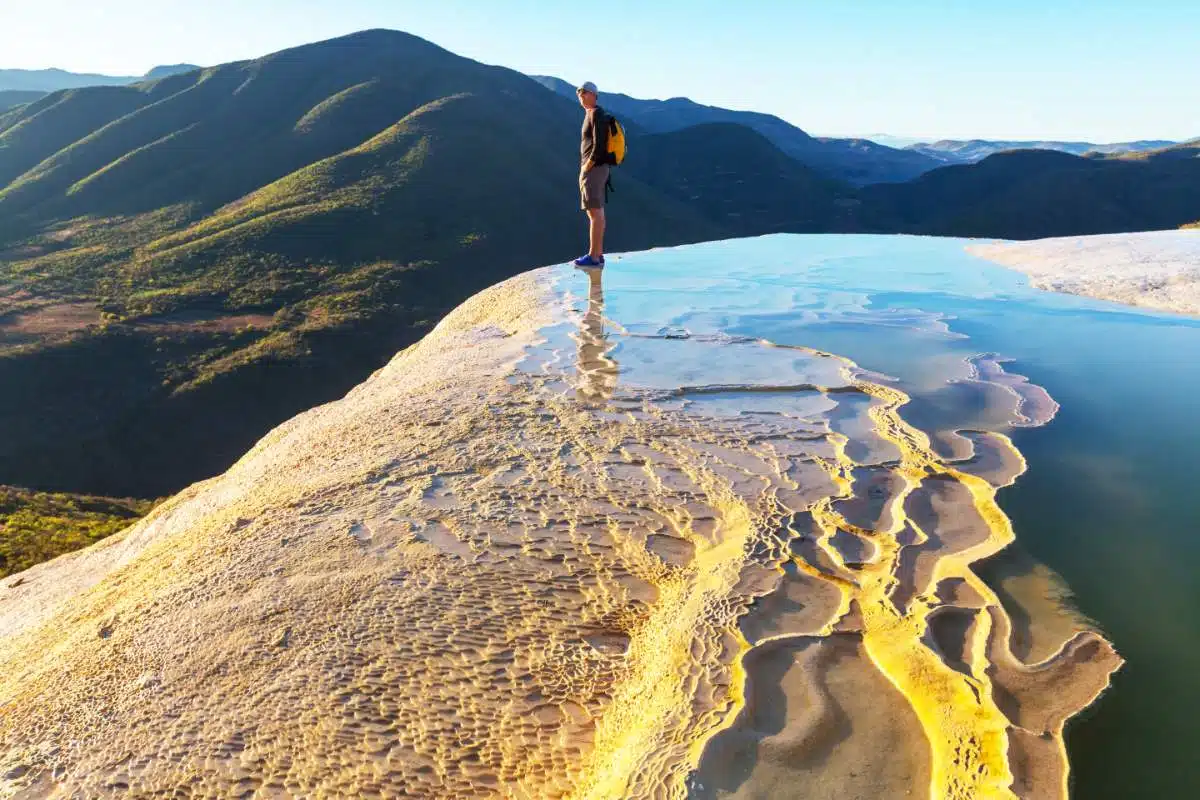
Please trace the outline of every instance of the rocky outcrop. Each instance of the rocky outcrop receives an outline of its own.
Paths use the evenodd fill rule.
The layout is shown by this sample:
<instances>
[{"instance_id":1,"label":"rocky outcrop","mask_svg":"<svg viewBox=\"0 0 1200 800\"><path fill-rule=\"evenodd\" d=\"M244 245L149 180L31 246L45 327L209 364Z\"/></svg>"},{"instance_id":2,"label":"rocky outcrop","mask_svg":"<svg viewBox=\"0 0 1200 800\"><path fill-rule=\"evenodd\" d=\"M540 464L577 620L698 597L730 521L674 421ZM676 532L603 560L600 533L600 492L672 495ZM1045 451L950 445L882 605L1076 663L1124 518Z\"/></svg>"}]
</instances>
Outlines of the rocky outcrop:
<instances>
[{"instance_id":1,"label":"rocky outcrop","mask_svg":"<svg viewBox=\"0 0 1200 800\"><path fill-rule=\"evenodd\" d=\"M120 536L0 583L0 796L281 795L465 797L705 797L740 789L764 794L803 778L812 796L1065 797L1063 723L1101 692L1120 660L1105 640L1082 625L1030 664L1011 652L1011 618L971 564L1006 547L1014 533L994 497L1025 465L1004 434L938 432L942 446L901 418L905 393L838 356L805 348L656 327L606 311L603 276L541 269L478 294L343 400L306 412L270 433L224 475L191 487ZM1055 412L1049 396L987 359L972 367L962 386L1013 425L1039 424Z\"/></svg>"}]
</instances>

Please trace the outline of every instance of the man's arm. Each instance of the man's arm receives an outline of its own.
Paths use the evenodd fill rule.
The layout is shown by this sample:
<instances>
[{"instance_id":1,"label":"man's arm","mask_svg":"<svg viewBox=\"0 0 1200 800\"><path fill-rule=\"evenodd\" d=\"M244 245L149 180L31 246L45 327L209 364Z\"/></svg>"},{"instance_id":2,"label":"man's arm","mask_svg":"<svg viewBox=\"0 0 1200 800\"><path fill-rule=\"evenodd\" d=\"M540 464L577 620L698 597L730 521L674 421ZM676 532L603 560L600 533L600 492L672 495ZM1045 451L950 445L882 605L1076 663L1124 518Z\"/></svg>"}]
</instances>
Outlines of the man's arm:
<instances>
[{"instance_id":1,"label":"man's arm","mask_svg":"<svg viewBox=\"0 0 1200 800\"><path fill-rule=\"evenodd\" d=\"M595 138L592 113L586 111L584 121L581 133L582 137L581 148L581 167L585 172L591 169L595 146Z\"/></svg>"},{"instance_id":2,"label":"man's arm","mask_svg":"<svg viewBox=\"0 0 1200 800\"><path fill-rule=\"evenodd\" d=\"M598 109L593 115L593 139L594 143L590 165L595 166L606 163L609 138L609 123L608 116L602 109Z\"/></svg>"}]
</instances>

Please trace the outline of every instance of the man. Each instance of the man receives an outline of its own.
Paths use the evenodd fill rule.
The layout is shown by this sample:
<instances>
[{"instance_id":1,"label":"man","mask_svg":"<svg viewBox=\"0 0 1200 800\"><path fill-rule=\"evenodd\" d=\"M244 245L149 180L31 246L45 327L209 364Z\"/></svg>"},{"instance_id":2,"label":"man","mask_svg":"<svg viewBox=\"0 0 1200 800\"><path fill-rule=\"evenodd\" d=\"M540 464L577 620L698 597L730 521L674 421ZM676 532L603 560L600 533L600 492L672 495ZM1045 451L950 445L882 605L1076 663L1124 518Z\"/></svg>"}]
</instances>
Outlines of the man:
<instances>
[{"instance_id":1,"label":"man","mask_svg":"<svg viewBox=\"0 0 1200 800\"><path fill-rule=\"evenodd\" d=\"M585 110L585 118L582 126L580 188L582 209L587 213L589 220L589 253L573 262L580 267L604 267L603 240L605 229L605 187L609 177L608 148L609 127L607 115L598 104L597 86L589 80L578 87L577 94L580 104Z\"/></svg>"}]
</instances>

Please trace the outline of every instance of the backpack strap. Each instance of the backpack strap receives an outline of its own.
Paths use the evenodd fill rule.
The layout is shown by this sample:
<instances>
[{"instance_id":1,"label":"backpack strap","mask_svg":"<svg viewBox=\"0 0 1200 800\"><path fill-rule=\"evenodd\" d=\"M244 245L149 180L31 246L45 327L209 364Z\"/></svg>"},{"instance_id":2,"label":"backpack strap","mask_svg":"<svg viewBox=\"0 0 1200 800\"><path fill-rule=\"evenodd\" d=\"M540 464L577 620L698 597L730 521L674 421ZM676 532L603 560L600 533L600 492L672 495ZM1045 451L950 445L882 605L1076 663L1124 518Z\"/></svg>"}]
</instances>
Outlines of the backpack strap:
<instances>
[{"instance_id":1,"label":"backpack strap","mask_svg":"<svg viewBox=\"0 0 1200 800\"><path fill-rule=\"evenodd\" d=\"M607 203L609 193L615 193L615 189L613 186L611 179L611 170L606 180L605 188L605 202Z\"/></svg>"}]
</instances>

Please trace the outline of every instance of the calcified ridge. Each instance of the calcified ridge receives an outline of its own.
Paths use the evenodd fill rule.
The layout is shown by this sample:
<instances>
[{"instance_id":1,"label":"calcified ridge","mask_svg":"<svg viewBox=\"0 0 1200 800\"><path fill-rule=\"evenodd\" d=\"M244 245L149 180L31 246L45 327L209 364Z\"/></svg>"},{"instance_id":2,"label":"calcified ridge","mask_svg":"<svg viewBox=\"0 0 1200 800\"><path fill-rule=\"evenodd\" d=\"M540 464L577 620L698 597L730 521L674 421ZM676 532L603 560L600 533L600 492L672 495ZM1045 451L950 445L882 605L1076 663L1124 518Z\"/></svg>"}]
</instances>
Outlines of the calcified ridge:
<instances>
[{"instance_id":1,"label":"calcified ridge","mask_svg":"<svg viewBox=\"0 0 1200 800\"><path fill-rule=\"evenodd\" d=\"M968 253L1027 274L1035 288L1087 296L1144 308L1200 316L1200 230L1164 230L1160 231L1052 238L1029 241L976 241L966 247Z\"/></svg>"},{"instance_id":2,"label":"calcified ridge","mask_svg":"<svg viewBox=\"0 0 1200 800\"><path fill-rule=\"evenodd\" d=\"M1002 432L952 431L957 453L950 461L900 415L909 398L893 384L834 355L751 340L708 340L678 332L635 336L606 319L599 275L578 298L568 288L585 279L543 269L476 296L345 399L301 415L268 435L226 474L186 490L120 537L9 579L0 588L0 796L196 796L527 797L918 796L937 798L1058 798L1067 795L1063 722L1098 696L1120 661L1107 642L1081 624L1040 663L1025 664L1012 653L1013 620L970 565L1005 548L1014 534L994 495L1023 471L1025 462ZM981 358L966 380L996 388L1012 424L1038 424L1053 414L1048 394ZM722 370L702 374L720 347Z\"/></svg>"}]
</instances>

